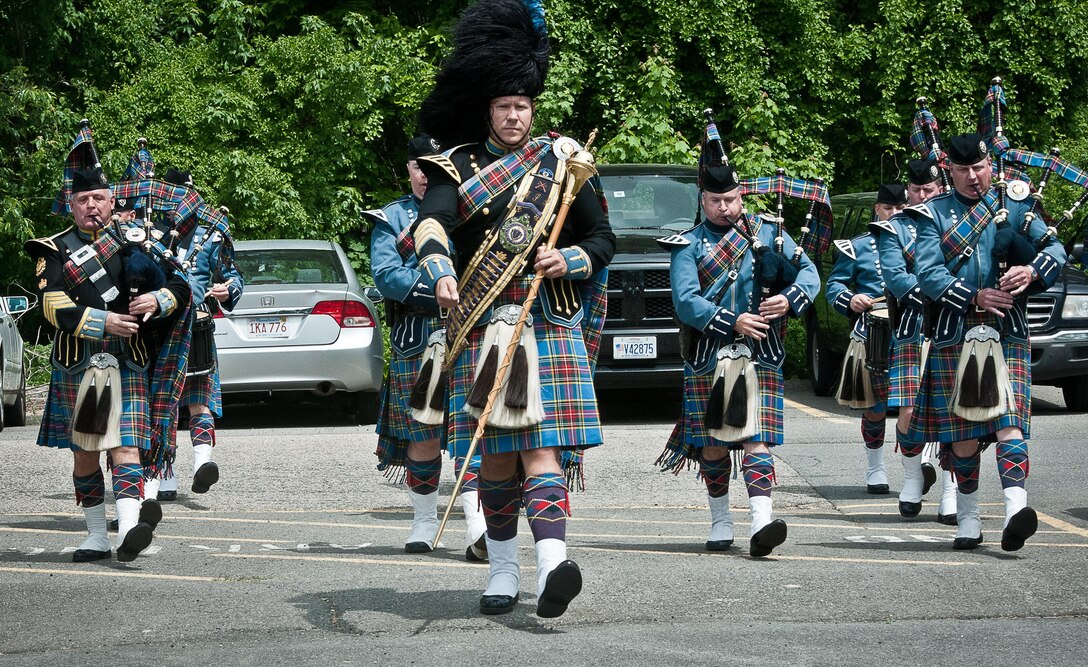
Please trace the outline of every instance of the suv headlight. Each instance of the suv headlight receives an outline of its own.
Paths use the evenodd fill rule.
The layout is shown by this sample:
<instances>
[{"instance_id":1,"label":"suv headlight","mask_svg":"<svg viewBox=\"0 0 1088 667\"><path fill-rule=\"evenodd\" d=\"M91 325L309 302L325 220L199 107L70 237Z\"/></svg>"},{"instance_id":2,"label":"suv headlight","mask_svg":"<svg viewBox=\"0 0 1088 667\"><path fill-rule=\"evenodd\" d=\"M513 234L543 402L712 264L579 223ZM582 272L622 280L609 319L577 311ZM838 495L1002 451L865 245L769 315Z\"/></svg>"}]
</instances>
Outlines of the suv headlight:
<instances>
[{"instance_id":1,"label":"suv headlight","mask_svg":"<svg viewBox=\"0 0 1088 667\"><path fill-rule=\"evenodd\" d=\"M1088 295L1067 295L1063 306L1062 315L1063 319L1088 319Z\"/></svg>"}]
</instances>

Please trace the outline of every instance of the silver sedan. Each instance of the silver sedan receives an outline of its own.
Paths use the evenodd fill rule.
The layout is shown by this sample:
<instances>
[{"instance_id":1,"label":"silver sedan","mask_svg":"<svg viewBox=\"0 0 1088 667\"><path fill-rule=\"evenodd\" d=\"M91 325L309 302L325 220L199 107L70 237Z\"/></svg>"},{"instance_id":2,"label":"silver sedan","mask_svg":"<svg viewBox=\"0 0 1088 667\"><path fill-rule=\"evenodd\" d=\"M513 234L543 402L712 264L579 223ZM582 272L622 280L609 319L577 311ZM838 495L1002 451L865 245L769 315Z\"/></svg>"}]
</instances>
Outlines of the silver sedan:
<instances>
[{"instance_id":1,"label":"silver sedan","mask_svg":"<svg viewBox=\"0 0 1088 667\"><path fill-rule=\"evenodd\" d=\"M223 394L306 393L321 397L343 394L349 411L357 413L361 421L370 423L374 418L384 365L382 332L375 304L368 294L376 295L375 288L362 288L342 248L334 242L305 240L269 240L261 241L240 241L235 244L237 266L245 278L245 290L233 312L225 312L215 320L215 339Z\"/></svg>"}]
</instances>

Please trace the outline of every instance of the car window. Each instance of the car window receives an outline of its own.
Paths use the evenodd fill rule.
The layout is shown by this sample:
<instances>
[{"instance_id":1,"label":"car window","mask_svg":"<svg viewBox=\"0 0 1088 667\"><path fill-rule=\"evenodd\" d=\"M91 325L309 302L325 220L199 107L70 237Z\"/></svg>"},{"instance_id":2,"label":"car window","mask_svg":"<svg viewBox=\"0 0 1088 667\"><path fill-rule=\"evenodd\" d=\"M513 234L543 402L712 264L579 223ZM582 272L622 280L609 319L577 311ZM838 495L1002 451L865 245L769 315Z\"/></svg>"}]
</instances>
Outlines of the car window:
<instances>
[{"instance_id":1,"label":"car window","mask_svg":"<svg viewBox=\"0 0 1088 667\"><path fill-rule=\"evenodd\" d=\"M243 275L247 276L246 285L275 284L332 283L346 283L346 276L337 254L330 250L302 249L236 249L236 262Z\"/></svg>"},{"instance_id":2,"label":"car window","mask_svg":"<svg viewBox=\"0 0 1088 667\"><path fill-rule=\"evenodd\" d=\"M608 205L610 223L614 230L633 229L648 229L657 230L665 226L679 230L692 226L694 222L698 192L694 176L652 175L608 175L601 177L602 185Z\"/></svg>"}]
</instances>

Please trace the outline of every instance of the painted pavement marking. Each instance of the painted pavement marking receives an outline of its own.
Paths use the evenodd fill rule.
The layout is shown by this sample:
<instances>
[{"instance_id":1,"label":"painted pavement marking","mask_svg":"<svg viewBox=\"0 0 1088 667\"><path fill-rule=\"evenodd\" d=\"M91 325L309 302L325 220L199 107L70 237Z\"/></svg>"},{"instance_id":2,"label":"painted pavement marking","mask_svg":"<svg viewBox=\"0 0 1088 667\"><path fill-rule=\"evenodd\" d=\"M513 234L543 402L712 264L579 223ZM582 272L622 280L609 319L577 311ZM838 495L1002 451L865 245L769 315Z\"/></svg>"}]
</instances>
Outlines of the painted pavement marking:
<instances>
[{"instance_id":1,"label":"painted pavement marking","mask_svg":"<svg viewBox=\"0 0 1088 667\"><path fill-rule=\"evenodd\" d=\"M111 577L122 577L182 581L211 582L220 582L229 581L229 579L214 577L207 577L184 575L174 575L120 571L111 569L104 571L100 570L50 569L0 566L0 571L5 572L58 575L90 576Z\"/></svg>"},{"instance_id":2,"label":"painted pavement marking","mask_svg":"<svg viewBox=\"0 0 1088 667\"><path fill-rule=\"evenodd\" d=\"M789 398L784 398L784 405L797 410L816 418L822 419L834 424L847 425L854 424L857 420L848 419L798 402Z\"/></svg>"}]
</instances>

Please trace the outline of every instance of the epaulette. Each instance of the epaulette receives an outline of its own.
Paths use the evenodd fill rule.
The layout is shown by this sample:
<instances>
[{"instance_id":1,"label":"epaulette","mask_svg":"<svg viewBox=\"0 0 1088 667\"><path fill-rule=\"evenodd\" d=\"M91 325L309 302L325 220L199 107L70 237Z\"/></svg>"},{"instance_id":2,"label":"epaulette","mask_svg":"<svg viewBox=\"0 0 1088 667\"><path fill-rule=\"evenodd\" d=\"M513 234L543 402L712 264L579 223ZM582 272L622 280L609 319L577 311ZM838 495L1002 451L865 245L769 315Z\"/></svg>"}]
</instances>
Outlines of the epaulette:
<instances>
[{"instance_id":1,"label":"epaulette","mask_svg":"<svg viewBox=\"0 0 1088 667\"><path fill-rule=\"evenodd\" d=\"M920 204L910 205L903 210L903 214L904 214L912 218L921 217L932 220L933 219L933 215L929 207L924 204Z\"/></svg>"},{"instance_id":2,"label":"epaulette","mask_svg":"<svg viewBox=\"0 0 1088 667\"><path fill-rule=\"evenodd\" d=\"M439 154L417 157L417 163L429 163L439 168L452 178L455 182L460 183L461 179L460 171L453 162L452 157L453 153L462 148L471 144L463 144L453 147Z\"/></svg>"},{"instance_id":3,"label":"epaulette","mask_svg":"<svg viewBox=\"0 0 1088 667\"><path fill-rule=\"evenodd\" d=\"M370 209L362 212L361 215L365 218L369 219L372 223L384 222L388 223L388 220L383 209Z\"/></svg>"},{"instance_id":4,"label":"epaulette","mask_svg":"<svg viewBox=\"0 0 1088 667\"><path fill-rule=\"evenodd\" d=\"M669 251L686 246L691 244L691 240L688 239L683 235L692 230L687 230L684 232L678 233L665 237L656 239L656 241L664 250Z\"/></svg>"},{"instance_id":5,"label":"epaulette","mask_svg":"<svg viewBox=\"0 0 1088 667\"><path fill-rule=\"evenodd\" d=\"M49 237L31 239L24 242L23 248L26 253L33 257L39 257L52 252L58 252L59 248L56 244L55 239L72 230L72 226L71 226Z\"/></svg>"},{"instance_id":6,"label":"epaulette","mask_svg":"<svg viewBox=\"0 0 1088 667\"><path fill-rule=\"evenodd\" d=\"M853 260L857 258L852 239L848 240L839 239L834 241L834 245L839 251L839 252Z\"/></svg>"},{"instance_id":7,"label":"epaulette","mask_svg":"<svg viewBox=\"0 0 1088 667\"><path fill-rule=\"evenodd\" d=\"M896 235L898 230L890 220L875 220L870 222L868 226L869 232L878 234L882 231L888 232Z\"/></svg>"}]
</instances>

